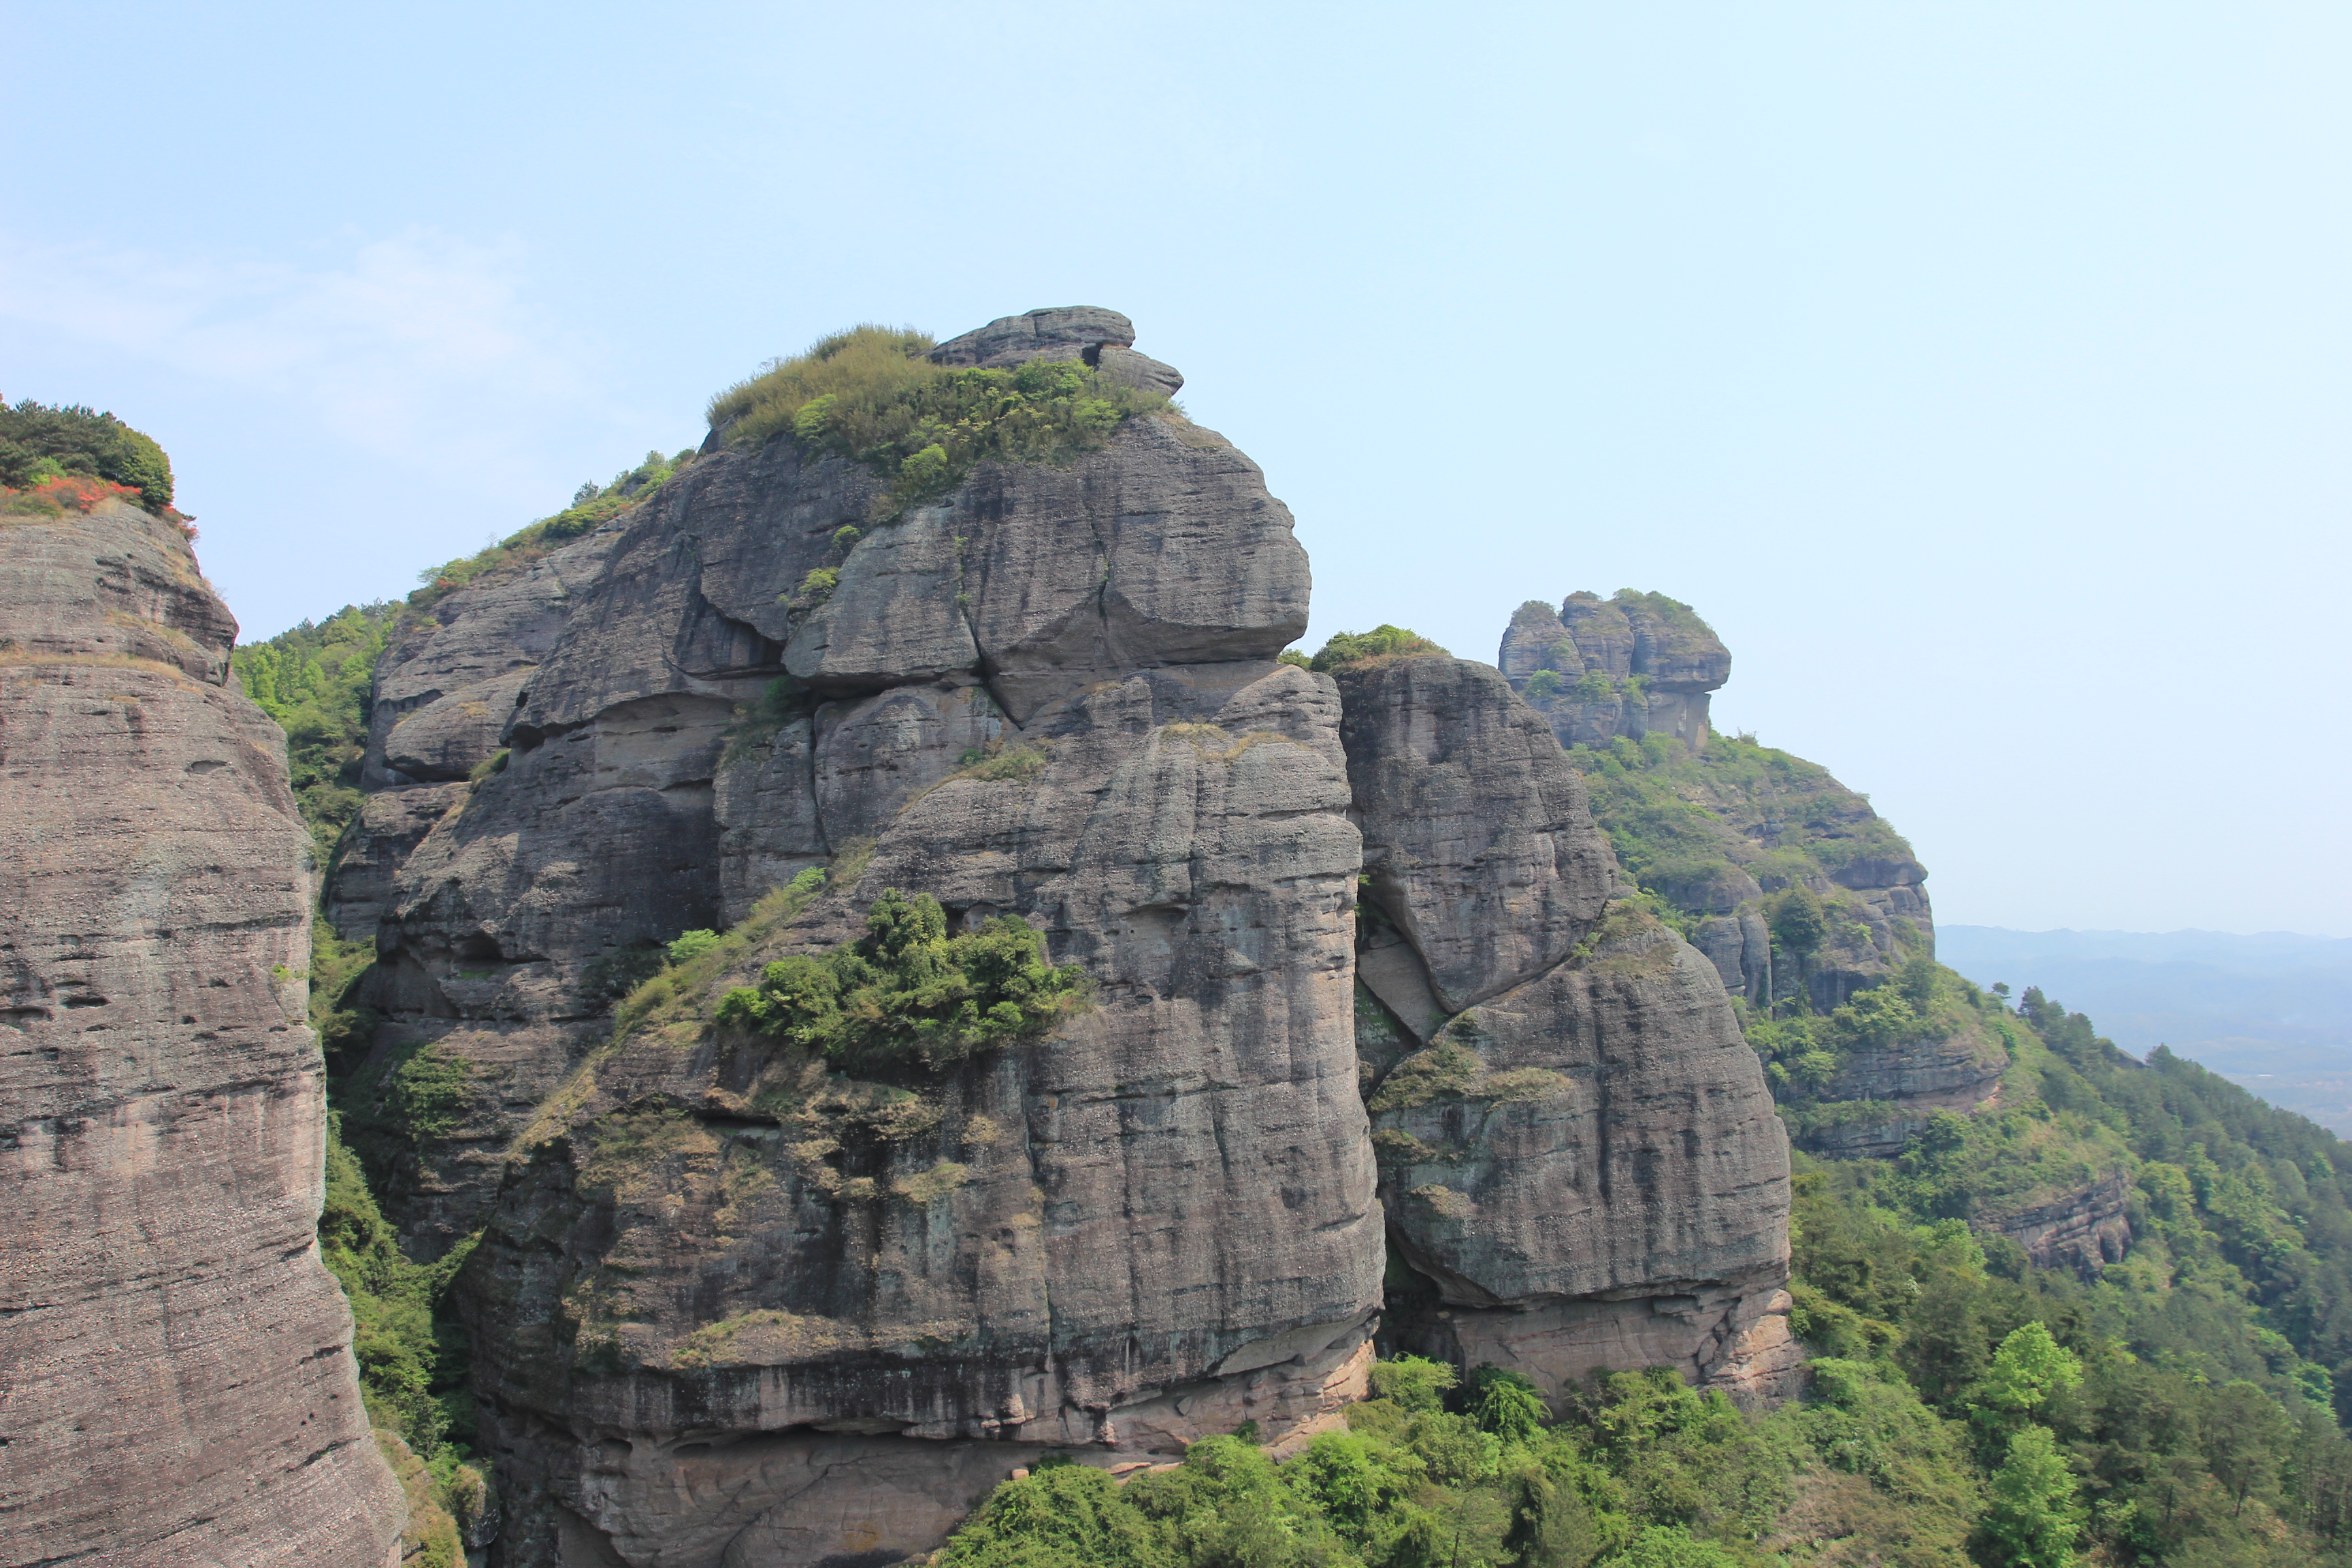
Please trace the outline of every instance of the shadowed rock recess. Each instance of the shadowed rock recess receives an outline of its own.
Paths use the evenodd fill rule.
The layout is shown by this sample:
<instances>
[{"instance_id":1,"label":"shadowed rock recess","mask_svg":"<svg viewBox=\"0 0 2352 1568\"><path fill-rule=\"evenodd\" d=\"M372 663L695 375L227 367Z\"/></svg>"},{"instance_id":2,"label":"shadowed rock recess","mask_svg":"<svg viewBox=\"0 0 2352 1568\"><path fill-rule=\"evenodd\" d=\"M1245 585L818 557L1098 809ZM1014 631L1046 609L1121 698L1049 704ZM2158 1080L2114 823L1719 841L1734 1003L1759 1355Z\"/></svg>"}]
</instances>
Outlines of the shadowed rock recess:
<instances>
[{"instance_id":1,"label":"shadowed rock recess","mask_svg":"<svg viewBox=\"0 0 2352 1568\"><path fill-rule=\"evenodd\" d=\"M303 1022L312 885L310 840L289 789L283 732L229 683L235 622L201 577L175 526L117 500L84 514L0 520L0 954L8 992L0 1053L0 1562L380 1567L396 1555L406 1505L369 1431L354 1373L350 1310L316 1253L326 1109L318 1041Z\"/></svg>"},{"instance_id":2,"label":"shadowed rock recess","mask_svg":"<svg viewBox=\"0 0 2352 1568\"><path fill-rule=\"evenodd\" d=\"M1664 1363L1761 1395L1786 1374L1787 1144L1714 968L1670 931L1612 904L1617 866L1547 724L1488 667L1422 658L1318 675L1275 658L1307 626L1308 563L1254 463L1171 409L1134 415L1067 466L980 462L950 493L876 525L877 475L782 437L757 450L712 440L643 504L550 554L446 594L399 635L380 667L369 801L340 862L330 914L380 954L362 997L385 1019L355 1082L385 1084L428 1054L446 1093L433 1125L399 1142L386 1206L421 1258L481 1235L458 1279L506 1520L501 1563L881 1563L929 1549L994 1481L1055 1448L1109 1468L1153 1464L1245 1422L1286 1452L1362 1394L1392 1249L1417 1284L1387 1302L1391 1338L1519 1369L1552 1389L1592 1366ZM937 898L953 932L1016 915L1091 982L1091 1004L1036 1039L944 1068L850 1078L791 1045L714 1023L717 999L784 954L834 950L888 889ZM1086 308L1007 318L933 351L938 363L1002 370L1036 357L1079 360L1146 393L1181 385L1115 312ZM607 979L688 929L730 933L611 1015Z\"/></svg>"}]
</instances>

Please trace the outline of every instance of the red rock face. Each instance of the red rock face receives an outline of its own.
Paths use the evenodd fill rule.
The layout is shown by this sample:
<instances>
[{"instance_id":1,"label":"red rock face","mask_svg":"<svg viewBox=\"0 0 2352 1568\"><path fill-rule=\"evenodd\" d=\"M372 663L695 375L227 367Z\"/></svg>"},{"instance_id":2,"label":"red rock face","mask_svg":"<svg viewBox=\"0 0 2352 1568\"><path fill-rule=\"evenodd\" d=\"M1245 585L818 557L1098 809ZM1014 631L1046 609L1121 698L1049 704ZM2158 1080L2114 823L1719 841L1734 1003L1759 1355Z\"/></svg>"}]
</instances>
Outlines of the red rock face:
<instances>
[{"instance_id":1,"label":"red rock face","mask_svg":"<svg viewBox=\"0 0 2352 1568\"><path fill-rule=\"evenodd\" d=\"M0 523L0 964L8 990L0 1058L0 1556L10 1562L382 1565L395 1550L405 1504L368 1430L355 1380L349 1309L316 1254L325 1110L318 1044L303 1022L312 879L310 841L288 789L282 734L226 680L234 623L204 582L176 530L120 501L54 521Z\"/></svg>"}]
</instances>

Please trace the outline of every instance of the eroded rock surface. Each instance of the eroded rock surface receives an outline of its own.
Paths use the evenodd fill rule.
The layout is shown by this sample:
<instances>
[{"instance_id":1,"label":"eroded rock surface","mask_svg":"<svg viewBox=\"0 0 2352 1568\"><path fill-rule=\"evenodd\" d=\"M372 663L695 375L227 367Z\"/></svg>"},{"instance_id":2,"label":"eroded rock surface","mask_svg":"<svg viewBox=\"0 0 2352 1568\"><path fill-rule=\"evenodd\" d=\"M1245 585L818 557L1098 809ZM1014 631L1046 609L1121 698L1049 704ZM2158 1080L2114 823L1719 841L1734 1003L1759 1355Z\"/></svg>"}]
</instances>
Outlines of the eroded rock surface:
<instances>
[{"instance_id":1,"label":"eroded rock surface","mask_svg":"<svg viewBox=\"0 0 2352 1568\"><path fill-rule=\"evenodd\" d=\"M1616 1354L1769 1394L1785 1352L1785 1153L1712 968L1668 934L1660 977L1619 979L1591 946L1619 876L1555 738L1495 671L1447 659L1362 675L1387 716L1362 723L1333 679L1274 661L1307 625L1307 561L1255 466L1213 432L1147 414L1066 466L981 464L951 495L876 525L876 477L842 458L712 442L633 511L541 562L444 595L378 677L406 705L371 754L379 788L346 852L335 918L376 940L374 1082L428 1051L464 1064L448 1130L402 1153L388 1206L419 1256L483 1233L459 1280L505 1505L504 1563L883 1563L929 1549L990 1485L1051 1447L1117 1469L1251 1420L1277 1449L1297 1446L1362 1393L1388 1249L1365 1095L1431 1049L1520 1051L1588 1099L1546 1106L1465 1189L1495 1222L1405 1226L1406 1256L1459 1298L1451 1348L1517 1343L1544 1310L1642 1322L1575 1353L1513 1350L1551 1384ZM711 1024L715 998L778 956L850 941L884 889L934 895L957 930L1013 914L1093 981L1094 1007L1038 1040L942 1071L856 1079L779 1043ZM1140 386L1174 387L1115 312L1076 308L1003 319L934 352L954 367L1077 358ZM736 931L691 996L641 997L616 1038L611 983L685 929ZM1517 1008L1547 1044L1454 1043ZM1379 921L1358 921L1359 877L1370 867Z\"/></svg>"},{"instance_id":2,"label":"eroded rock surface","mask_svg":"<svg viewBox=\"0 0 2352 1568\"><path fill-rule=\"evenodd\" d=\"M312 885L310 841L288 787L283 733L227 682L234 625L173 526L116 500L84 516L0 521L0 956L8 993L0 1052L0 1559L8 1563L317 1564L379 1568L395 1552L405 1508L361 1409L345 1300L316 1255L326 1109L317 1041L303 1021Z\"/></svg>"},{"instance_id":3,"label":"eroded rock surface","mask_svg":"<svg viewBox=\"0 0 2352 1568\"><path fill-rule=\"evenodd\" d=\"M1401 1331L1438 1354L1519 1370L1552 1394L1597 1366L1671 1364L1760 1398L1776 1394L1799 1356L1786 1335L1788 1164L1785 1133L1713 967L1668 929L1624 906L1605 914L1618 872L1561 748L1494 668L1429 655L1368 661L1339 670L1350 773L1374 880L1369 897L1394 932L1367 930L1360 973L1372 999L1358 1015L1391 1243L1444 1304ZM1429 979L1410 984L1415 959Z\"/></svg>"},{"instance_id":4,"label":"eroded rock surface","mask_svg":"<svg viewBox=\"0 0 2352 1568\"><path fill-rule=\"evenodd\" d=\"M1515 613L1498 654L1498 666L1523 694L1539 671L1552 672L1530 696L1565 745L1604 746L1619 734L1636 739L1652 732L1664 733L1692 747L1703 747L1708 733L1709 694L1729 679L1730 652L1688 606L1657 595L1622 594L1607 601L1587 591L1569 595L1557 613L1539 601L1530 601Z\"/></svg>"}]
</instances>

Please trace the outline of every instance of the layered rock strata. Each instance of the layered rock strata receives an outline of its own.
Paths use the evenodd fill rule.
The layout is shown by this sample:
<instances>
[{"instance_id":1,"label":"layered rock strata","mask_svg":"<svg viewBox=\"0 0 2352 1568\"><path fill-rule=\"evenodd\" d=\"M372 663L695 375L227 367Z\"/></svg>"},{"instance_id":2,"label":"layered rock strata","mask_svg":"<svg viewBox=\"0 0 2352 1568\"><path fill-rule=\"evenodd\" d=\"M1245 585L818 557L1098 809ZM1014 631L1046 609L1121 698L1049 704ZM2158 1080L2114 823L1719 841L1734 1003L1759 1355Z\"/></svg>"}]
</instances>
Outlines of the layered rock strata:
<instances>
[{"instance_id":1,"label":"layered rock strata","mask_svg":"<svg viewBox=\"0 0 2352 1568\"><path fill-rule=\"evenodd\" d=\"M0 519L0 961L8 993L0 1049L0 1562L381 1566L396 1554L405 1509L361 1408L347 1304L316 1254L326 1115L318 1042L303 1022L312 885L310 840L289 790L283 733L234 688L227 661L236 629L175 526L115 500L83 516Z\"/></svg>"},{"instance_id":2,"label":"layered rock strata","mask_svg":"<svg viewBox=\"0 0 2352 1568\"><path fill-rule=\"evenodd\" d=\"M421 1256L481 1233L459 1281L507 1514L504 1563L882 1561L928 1549L990 1484L1051 1447L1118 1468L1250 1421L1277 1450L1300 1443L1363 1391L1388 1246L1364 1092L1384 1089L1363 1018L1402 1016L1423 1032L1518 1015L1544 1042L1457 1048L1539 1056L1575 1093L1507 1102L1528 1123L1477 1175L1495 1226L1397 1232L1465 1312L1454 1348L1501 1344L1555 1384L1612 1355L1768 1385L1786 1255L1785 1146L1776 1122L1744 1114L1762 1086L1711 968L1668 933L1623 934L1663 975L1621 979L1594 948L1618 873L1546 723L1491 671L1445 659L1435 686L1386 719L1275 656L1305 629L1308 575L1286 511L1233 447L1172 414L1139 416L1067 467L981 464L950 496L873 526L879 480L860 465L794 447L730 448L722 436L640 507L534 563L442 596L385 658L370 804L344 852L334 916L380 953L366 994L388 1019L358 1082L389 1083L422 1053L459 1068L448 1132L396 1151L389 1207ZM712 1003L777 956L848 942L885 889L935 896L956 931L1010 913L1093 982L1094 1007L1039 1041L932 1073L845 1076L792 1048L711 1024ZM1080 308L1005 319L933 351L950 367L1078 358L1141 386L1173 388L1116 313ZM732 931L713 963L674 971L614 1034L609 980L687 928ZM1612 1325L1556 1354L1512 1328L1545 1311ZM1506 1212L1578 1193L1573 1224ZM1358 889L1369 866L1381 920L1359 921ZM1668 1127L1690 1113L1706 1149Z\"/></svg>"},{"instance_id":3,"label":"layered rock strata","mask_svg":"<svg viewBox=\"0 0 2352 1568\"><path fill-rule=\"evenodd\" d=\"M2019 1242L2034 1266L2048 1268L2066 1267L2087 1278L2095 1278L2104 1265L2123 1260L2133 1237L2126 1211L2132 1186L2126 1173L2120 1171L2105 1172L2080 1188L2038 1204L1991 1218L1986 1226Z\"/></svg>"}]
</instances>

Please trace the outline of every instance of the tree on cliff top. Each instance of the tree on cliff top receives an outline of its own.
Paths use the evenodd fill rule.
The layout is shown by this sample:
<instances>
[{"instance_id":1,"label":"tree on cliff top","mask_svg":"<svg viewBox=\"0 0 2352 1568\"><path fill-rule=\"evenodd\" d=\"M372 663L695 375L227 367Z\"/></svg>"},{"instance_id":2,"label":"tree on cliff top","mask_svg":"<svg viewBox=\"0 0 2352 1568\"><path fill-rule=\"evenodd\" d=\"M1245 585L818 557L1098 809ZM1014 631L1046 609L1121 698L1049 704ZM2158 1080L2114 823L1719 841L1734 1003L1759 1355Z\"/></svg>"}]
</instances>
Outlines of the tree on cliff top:
<instances>
[{"instance_id":1,"label":"tree on cliff top","mask_svg":"<svg viewBox=\"0 0 2352 1568\"><path fill-rule=\"evenodd\" d=\"M0 486L23 490L48 479L78 475L100 479L133 489L151 510L161 511L173 502L173 482L169 459L158 443L112 415L79 405L47 405L26 399L12 406L0 402Z\"/></svg>"}]
</instances>

